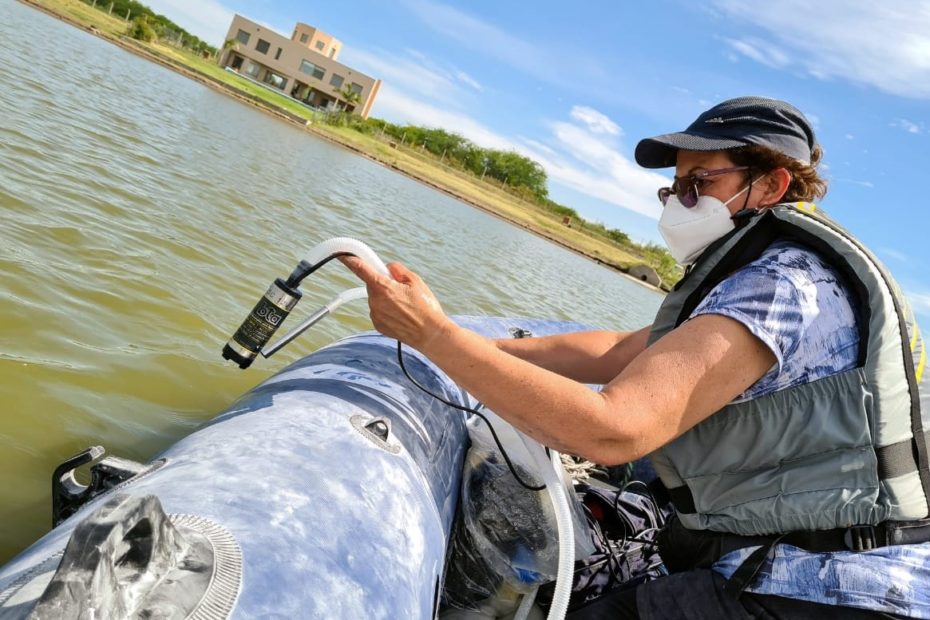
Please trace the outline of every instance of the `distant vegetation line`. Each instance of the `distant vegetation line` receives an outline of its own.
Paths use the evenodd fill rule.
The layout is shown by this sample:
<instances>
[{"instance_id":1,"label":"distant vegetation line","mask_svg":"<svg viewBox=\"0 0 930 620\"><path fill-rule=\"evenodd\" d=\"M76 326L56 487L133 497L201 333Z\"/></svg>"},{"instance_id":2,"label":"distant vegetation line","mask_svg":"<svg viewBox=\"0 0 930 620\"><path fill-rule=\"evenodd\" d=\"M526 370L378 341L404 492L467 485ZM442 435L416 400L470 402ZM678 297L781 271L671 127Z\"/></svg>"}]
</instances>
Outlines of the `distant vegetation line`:
<instances>
[{"instance_id":1,"label":"distant vegetation line","mask_svg":"<svg viewBox=\"0 0 930 620\"><path fill-rule=\"evenodd\" d=\"M643 257L646 262L654 267L666 285L672 284L682 276L681 268L664 247L654 243L639 244L631 240L627 233L584 218L574 209L549 199L546 172L539 163L514 151L506 151L479 147L461 135L441 129L412 125L399 125L377 118L364 119L344 112L326 114L322 119L330 125L348 127L366 135L387 137L403 146L417 147L431 154L442 163L470 173L480 179L492 179L498 181L511 193L536 206L556 215L571 218L572 224L590 234L606 238L619 247Z\"/></svg>"},{"instance_id":2,"label":"distant vegetation line","mask_svg":"<svg viewBox=\"0 0 930 620\"><path fill-rule=\"evenodd\" d=\"M148 42L158 39L192 51L205 57L217 55L217 49L179 26L163 15L156 13L149 7L135 0L80 0L86 4L131 22L128 33L133 38Z\"/></svg>"}]
</instances>

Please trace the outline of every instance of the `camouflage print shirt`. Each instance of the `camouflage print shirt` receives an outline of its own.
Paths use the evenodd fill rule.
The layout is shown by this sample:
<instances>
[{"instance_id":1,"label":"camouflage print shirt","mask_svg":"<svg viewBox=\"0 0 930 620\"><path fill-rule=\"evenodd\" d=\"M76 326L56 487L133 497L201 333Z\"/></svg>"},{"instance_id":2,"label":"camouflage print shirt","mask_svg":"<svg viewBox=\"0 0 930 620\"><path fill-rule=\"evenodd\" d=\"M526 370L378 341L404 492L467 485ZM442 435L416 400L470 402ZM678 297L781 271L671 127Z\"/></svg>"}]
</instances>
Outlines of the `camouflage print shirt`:
<instances>
[{"instance_id":1,"label":"camouflage print shirt","mask_svg":"<svg viewBox=\"0 0 930 620\"><path fill-rule=\"evenodd\" d=\"M761 257L722 282L706 297L692 315L719 314L739 321L770 348L776 359L775 365L735 401L748 400L786 388L807 383L855 367L859 342L855 313L847 283L813 251L787 241L779 241L768 248ZM773 558L765 563L747 591L833 605L863 608L930 620L930 543L884 547L870 551L814 553L786 544L776 545ZM715 570L728 578L755 548L746 548L727 554L714 565Z\"/></svg>"}]
</instances>

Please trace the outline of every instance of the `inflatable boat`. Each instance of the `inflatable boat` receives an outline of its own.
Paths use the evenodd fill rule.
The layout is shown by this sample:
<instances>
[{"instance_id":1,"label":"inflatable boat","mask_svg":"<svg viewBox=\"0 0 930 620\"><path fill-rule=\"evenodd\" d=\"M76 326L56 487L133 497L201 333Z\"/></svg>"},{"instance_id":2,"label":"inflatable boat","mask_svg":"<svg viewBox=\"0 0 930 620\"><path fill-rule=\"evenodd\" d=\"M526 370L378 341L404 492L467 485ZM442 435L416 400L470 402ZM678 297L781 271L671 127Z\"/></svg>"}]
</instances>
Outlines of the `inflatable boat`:
<instances>
[{"instance_id":1,"label":"inflatable boat","mask_svg":"<svg viewBox=\"0 0 930 620\"><path fill-rule=\"evenodd\" d=\"M200 429L143 465L104 455L102 448L91 448L60 466L53 478L56 527L0 570L0 618L304 618L434 618L438 609L449 540L458 501L463 457L467 447L466 414L453 406L472 407L476 402L420 354L404 348L401 367L397 342L373 332L354 335L316 351L265 380ZM544 335L582 329L581 325L560 321L459 317L455 321L485 336ZM78 467L90 467L91 484L79 484L73 474Z\"/></svg>"}]
</instances>

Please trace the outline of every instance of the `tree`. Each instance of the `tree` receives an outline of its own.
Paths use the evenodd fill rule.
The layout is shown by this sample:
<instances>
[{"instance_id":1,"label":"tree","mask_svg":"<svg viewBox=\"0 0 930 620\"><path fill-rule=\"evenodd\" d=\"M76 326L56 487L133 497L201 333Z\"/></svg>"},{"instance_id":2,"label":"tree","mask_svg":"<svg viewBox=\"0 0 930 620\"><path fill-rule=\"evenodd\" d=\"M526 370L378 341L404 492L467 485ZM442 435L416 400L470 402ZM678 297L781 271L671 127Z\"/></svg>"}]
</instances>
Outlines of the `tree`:
<instances>
[{"instance_id":1,"label":"tree","mask_svg":"<svg viewBox=\"0 0 930 620\"><path fill-rule=\"evenodd\" d=\"M529 158L512 151L486 150L487 175L503 182L513 187L525 186L539 198L545 198L548 194L547 185L547 175L540 164Z\"/></svg>"},{"instance_id":2,"label":"tree","mask_svg":"<svg viewBox=\"0 0 930 620\"><path fill-rule=\"evenodd\" d=\"M488 161L487 152L483 149L473 144L469 143L463 152L461 161L467 170L478 176L484 175L488 166Z\"/></svg>"},{"instance_id":3,"label":"tree","mask_svg":"<svg viewBox=\"0 0 930 620\"><path fill-rule=\"evenodd\" d=\"M225 57L230 50L238 50L239 42L236 38L232 38L224 41L222 48L223 55L221 56ZM204 46L208 48L210 46ZM218 59L222 61L222 58Z\"/></svg>"},{"instance_id":4,"label":"tree","mask_svg":"<svg viewBox=\"0 0 930 620\"><path fill-rule=\"evenodd\" d=\"M109 0L105 3L98 1L97 6L98 10L108 5L112 8L112 15L124 17L131 22L127 32L128 36L145 41L160 40L164 42L178 41L178 44L197 53L216 54L218 50L192 35L163 15L157 14L149 7L136 0ZM138 18L146 18L146 24L142 25L138 22ZM92 0L82 0L88 4L92 4Z\"/></svg>"},{"instance_id":5,"label":"tree","mask_svg":"<svg viewBox=\"0 0 930 620\"><path fill-rule=\"evenodd\" d=\"M579 213L573 209L564 205L562 205L546 198L542 200L542 206L548 210L560 216L567 216L579 221L583 220Z\"/></svg>"},{"instance_id":6,"label":"tree","mask_svg":"<svg viewBox=\"0 0 930 620\"><path fill-rule=\"evenodd\" d=\"M457 161L461 161L464 155L465 150L470 144L465 138L457 134L436 128L430 128L425 130L423 138L425 142L426 149L435 155L440 156L444 154L450 160Z\"/></svg>"},{"instance_id":7,"label":"tree","mask_svg":"<svg viewBox=\"0 0 930 620\"><path fill-rule=\"evenodd\" d=\"M352 89L350 85L346 85L339 93L345 102L343 109L347 109L349 105L357 105L361 98L360 93Z\"/></svg>"},{"instance_id":8,"label":"tree","mask_svg":"<svg viewBox=\"0 0 930 620\"><path fill-rule=\"evenodd\" d=\"M148 22L147 16L143 15L139 15L133 20L129 30L129 36L134 39L148 43L156 39L156 32Z\"/></svg>"},{"instance_id":9,"label":"tree","mask_svg":"<svg viewBox=\"0 0 930 620\"><path fill-rule=\"evenodd\" d=\"M670 283L677 282L682 276L683 272L682 268L669 253L666 248L653 242L649 242L641 246L641 252L647 260L656 270L662 279L664 283Z\"/></svg>"},{"instance_id":10,"label":"tree","mask_svg":"<svg viewBox=\"0 0 930 620\"><path fill-rule=\"evenodd\" d=\"M606 229L605 233L608 238L617 243L621 245L627 245L631 242L629 235L622 231L615 229Z\"/></svg>"}]
</instances>

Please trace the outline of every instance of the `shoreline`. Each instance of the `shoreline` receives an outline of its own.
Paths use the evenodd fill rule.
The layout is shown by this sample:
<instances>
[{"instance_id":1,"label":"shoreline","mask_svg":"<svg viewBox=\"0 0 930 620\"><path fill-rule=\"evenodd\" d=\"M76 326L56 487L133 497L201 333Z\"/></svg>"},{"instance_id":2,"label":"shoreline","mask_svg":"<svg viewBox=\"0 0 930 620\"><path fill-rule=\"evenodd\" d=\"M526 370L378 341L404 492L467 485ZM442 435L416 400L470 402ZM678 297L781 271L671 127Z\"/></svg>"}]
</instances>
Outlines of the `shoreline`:
<instances>
[{"instance_id":1,"label":"shoreline","mask_svg":"<svg viewBox=\"0 0 930 620\"><path fill-rule=\"evenodd\" d=\"M621 266L584 251L567 241L462 194L429 178L385 160L329 133L316 128L307 120L233 87L146 47L124 36L112 36L90 25L86 25L70 17L32 0L18 0L23 4L117 46L126 51L164 67L277 118L311 135L348 150L393 171L493 216L596 263L646 288L664 295L668 292L631 275Z\"/></svg>"}]
</instances>

